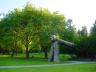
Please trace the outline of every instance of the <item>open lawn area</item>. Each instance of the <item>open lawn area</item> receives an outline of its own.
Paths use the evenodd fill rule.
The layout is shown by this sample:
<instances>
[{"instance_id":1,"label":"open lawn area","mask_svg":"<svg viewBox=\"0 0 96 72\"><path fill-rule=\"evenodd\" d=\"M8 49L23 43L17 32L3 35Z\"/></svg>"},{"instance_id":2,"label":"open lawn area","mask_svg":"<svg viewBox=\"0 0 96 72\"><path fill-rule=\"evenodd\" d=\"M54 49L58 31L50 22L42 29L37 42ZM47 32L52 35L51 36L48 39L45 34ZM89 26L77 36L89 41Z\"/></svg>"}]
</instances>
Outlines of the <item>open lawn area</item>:
<instances>
[{"instance_id":1,"label":"open lawn area","mask_svg":"<svg viewBox=\"0 0 96 72\"><path fill-rule=\"evenodd\" d=\"M43 55L44 57L43 53L33 53L34 58L31 57L33 55L31 54L30 54L30 58L28 59L26 59L24 54L17 54L19 55L12 58L11 59L10 55L0 55L0 66L9 66L13 65L11 66L16 65L29 65L42 64L53 64L56 62L48 62L48 60L46 59L44 59ZM65 63L63 62L67 60L70 59L70 56L68 55L60 55L60 59L63 60L59 63L63 63L61 62Z\"/></svg>"},{"instance_id":2,"label":"open lawn area","mask_svg":"<svg viewBox=\"0 0 96 72\"><path fill-rule=\"evenodd\" d=\"M29 67L25 68L27 67L23 68L0 68L0 72L96 72L96 62L95 64L91 63L93 64L85 63L87 64L77 64L63 65L59 66L61 65L54 66L56 65L52 66L43 66L39 67L41 66L37 67L39 66L35 67ZM34 65L32 66L37 65L49 65L53 64L51 65L56 64L58 63L52 62L48 62L48 60L43 58L43 57L42 53L38 54L39 53L35 53L34 56L34 58L30 57L31 58L27 59L24 57L26 55L22 54L20 55L19 53L19 55L12 58L8 55L0 55L0 66L21 66ZM70 56L66 55L62 55L60 56L64 61L59 62L58 64L64 64L64 63L67 64L66 61L68 59L70 59ZM31 54L30 56L32 56Z\"/></svg>"},{"instance_id":3,"label":"open lawn area","mask_svg":"<svg viewBox=\"0 0 96 72\"><path fill-rule=\"evenodd\" d=\"M46 67L39 67L25 68L16 68L6 69L8 68L4 69L0 69L0 72L96 72L96 64L80 64L76 65L68 65L60 66Z\"/></svg>"},{"instance_id":4,"label":"open lawn area","mask_svg":"<svg viewBox=\"0 0 96 72\"><path fill-rule=\"evenodd\" d=\"M34 54L35 57L34 58L30 57L31 58L27 59L23 56L26 56L23 54L16 56L12 58L8 55L0 55L0 66L5 66L18 65L28 65L41 64L51 64L53 62L48 62L48 60L43 58L42 55L43 54Z\"/></svg>"}]
</instances>

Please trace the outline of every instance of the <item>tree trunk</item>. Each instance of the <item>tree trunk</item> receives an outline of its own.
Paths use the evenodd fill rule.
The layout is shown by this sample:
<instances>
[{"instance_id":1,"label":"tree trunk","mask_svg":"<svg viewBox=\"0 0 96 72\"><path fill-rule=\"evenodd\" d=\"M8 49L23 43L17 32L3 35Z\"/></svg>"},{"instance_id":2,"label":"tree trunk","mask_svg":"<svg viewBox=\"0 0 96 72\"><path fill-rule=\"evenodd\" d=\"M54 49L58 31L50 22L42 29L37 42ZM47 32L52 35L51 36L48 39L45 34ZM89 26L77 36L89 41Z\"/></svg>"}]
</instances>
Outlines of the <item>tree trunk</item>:
<instances>
[{"instance_id":1,"label":"tree trunk","mask_svg":"<svg viewBox=\"0 0 96 72\"><path fill-rule=\"evenodd\" d=\"M29 54L28 47L26 49L26 58L28 59L29 58Z\"/></svg>"},{"instance_id":2,"label":"tree trunk","mask_svg":"<svg viewBox=\"0 0 96 72\"><path fill-rule=\"evenodd\" d=\"M26 33L26 45L25 43L26 51L26 57L28 60L29 56L29 51L28 46L29 42L28 37L28 33Z\"/></svg>"},{"instance_id":3,"label":"tree trunk","mask_svg":"<svg viewBox=\"0 0 96 72\"><path fill-rule=\"evenodd\" d=\"M15 53L17 57L18 52L17 48L16 46L16 50Z\"/></svg>"},{"instance_id":4,"label":"tree trunk","mask_svg":"<svg viewBox=\"0 0 96 72\"><path fill-rule=\"evenodd\" d=\"M44 58L47 59L48 59L48 53L47 48L48 47L44 48Z\"/></svg>"},{"instance_id":5,"label":"tree trunk","mask_svg":"<svg viewBox=\"0 0 96 72\"><path fill-rule=\"evenodd\" d=\"M11 57L14 57L15 50L13 49L12 48Z\"/></svg>"}]
</instances>

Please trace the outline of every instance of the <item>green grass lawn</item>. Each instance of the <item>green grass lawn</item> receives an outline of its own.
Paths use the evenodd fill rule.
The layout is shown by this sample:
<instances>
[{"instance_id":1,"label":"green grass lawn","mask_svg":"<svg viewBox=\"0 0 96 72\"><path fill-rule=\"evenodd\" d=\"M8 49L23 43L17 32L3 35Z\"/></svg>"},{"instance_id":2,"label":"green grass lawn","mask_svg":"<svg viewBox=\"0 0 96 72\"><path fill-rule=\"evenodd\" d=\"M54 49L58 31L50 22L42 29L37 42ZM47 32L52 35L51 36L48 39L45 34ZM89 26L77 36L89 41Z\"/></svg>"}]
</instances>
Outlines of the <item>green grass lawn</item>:
<instances>
[{"instance_id":1,"label":"green grass lawn","mask_svg":"<svg viewBox=\"0 0 96 72\"><path fill-rule=\"evenodd\" d=\"M5 68L1 69L0 68L0 72L96 72L96 64L80 64L76 65L71 65L59 66L45 67L39 67L25 68L11 68L9 69L7 68L3 69ZM24 54L19 54L19 55L12 58L8 55L0 55L0 66L8 66L15 65L13 66L18 65L29 65L44 64L55 64L52 62L47 62L49 61L43 58L44 55L42 54L35 53L34 56L34 58L30 57L32 58L26 59ZM70 59L70 56L66 55L60 55L60 57L61 59L66 61L66 60ZM62 63L61 61L60 63ZM64 61L63 62L64 64Z\"/></svg>"},{"instance_id":2,"label":"green grass lawn","mask_svg":"<svg viewBox=\"0 0 96 72\"><path fill-rule=\"evenodd\" d=\"M38 57L36 54L37 57L35 58L31 58L27 59L22 55L18 55L16 58L16 56L12 58L10 56L6 55L0 55L0 66L14 65L28 65L41 64L51 64L51 63L47 61L47 60L42 57Z\"/></svg>"},{"instance_id":3,"label":"green grass lawn","mask_svg":"<svg viewBox=\"0 0 96 72\"><path fill-rule=\"evenodd\" d=\"M80 64L76 65L69 65L61 66L47 67L38 67L36 68L37 67L27 68L21 68L7 69L0 69L0 72L96 72L96 64Z\"/></svg>"},{"instance_id":4,"label":"green grass lawn","mask_svg":"<svg viewBox=\"0 0 96 72\"><path fill-rule=\"evenodd\" d=\"M4 66L13 65L28 65L41 64L52 64L55 62L48 62L48 60L46 59L44 59L44 57L43 53L35 53L33 54L34 58L33 59L31 54L29 59L27 59L25 58L25 54L17 54L19 55L12 58L11 59L10 55L0 55L0 66ZM62 62L65 63L63 62L67 60L70 59L70 56L66 55L60 55L60 57L62 61L61 64Z\"/></svg>"}]
</instances>

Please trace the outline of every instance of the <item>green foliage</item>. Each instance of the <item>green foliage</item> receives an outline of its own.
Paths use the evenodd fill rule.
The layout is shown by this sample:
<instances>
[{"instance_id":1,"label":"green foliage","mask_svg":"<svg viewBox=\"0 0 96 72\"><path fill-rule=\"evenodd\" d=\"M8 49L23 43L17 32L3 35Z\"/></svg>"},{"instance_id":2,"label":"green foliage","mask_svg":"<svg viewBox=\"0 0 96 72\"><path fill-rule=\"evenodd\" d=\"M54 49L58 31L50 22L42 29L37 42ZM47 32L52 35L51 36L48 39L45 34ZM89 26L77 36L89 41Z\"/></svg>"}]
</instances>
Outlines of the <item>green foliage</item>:
<instances>
[{"instance_id":1,"label":"green foliage","mask_svg":"<svg viewBox=\"0 0 96 72\"><path fill-rule=\"evenodd\" d=\"M24 50L26 50L26 57L29 57L29 50L31 50L35 48L51 48L48 46L50 46L49 44L51 43L50 40L51 35L56 34L61 35L62 32L66 25L65 22L65 17L62 15L56 12L51 13L48 9L42 8L37 8L33 6L29 3L28 2L24 8L20 10L21 9L17 9L17 8L12 11L11 10L8 14L7 13L5 17L1 19L0 24L1 33L0 34L1 39L0 40L0 46L3 46L0 48L4 48L4 46L6 46L5 48L7 48L11 50L11 51L14 50L18 50L16 49L21 50L23 46ZM19 46L20 45L22 46ZM10 47L7 47L8 46Z\"/></svg>"},{"instance_id":2,"label":"green foliage","mask_svg":"<svg viewBox=\"0 0 96 72\"><path fill-rule=\"evenodd\" d=\"M0 21L0 47L1 51L4 50L12 51L13 53L11 54L13 54L17 51L26 51L26 55L27 59L29 56L29 52L32 52L33 50L40 51L45 51L45 55L50 48L51 42L51 38L50 40L51 35L55 34L59 36L61 38L68 41L73 42L75 43L77 47L76 48L72 48L65 46L61 46L60 49L60 53L80 54L80 53L84 55L83 53L88 56L94 55L94 56L96 55L96 51L95 47L96 43L96 20L91 30L90 36L88 36L87 30L86 26L83 26L82 29L77 32L75 27L72 23L72 19L68 19L68 21L66 21L64 15L60 14L59 13L58 11L52 12L51 13L48 9L42 8L37 8L33 6L33 5L28 2L22 9L17 8L12 11L9 11Z\"/></svg>"},{"instance_id":3,"label":"green foliage","mask_svg":"<svg viewBox=\"0 0 96 72\"><path fill-rule=\"evenodd\" d=\"M96 35L96 19L93 25L93 27L91 27L90 34L92 35Z\"/></svg>"},{"instance_id":4,"label":"green foliage","mask_svg":"<svg viewBox=\"0 0 96 72\"><path fill-rule=\"evenodd\" d=\"M79 37L79 41L77 41L77 44L76 51L75 51L78 57L82 57L86 58L84 57L91 58L93 60L95 58L96 52L96 41L95 43L96 39L96 34L93 32L95 32L94 27L95 29L95 25L94 25L91 30L91 32L89 36L88 37L87 33L88 35L87 30L85 26L81 28L83 29L80 31L78 31Z\"/></svg>"},{"instance_id":5,"label":"green foliage","mask_svg":"<svg viewBox=\"0 0 96 72\"><path fill-rule=\"evenodd\" d=\"M66 23L65 21L65 28L63 28L61 32L63 32L61 34L61 38L67 41L75 43L77 42L79 38L77 33L76 30L75 26L72 24L72 19L68 19ZM74 50L75 52L74 48L69 47L64 45L61 45L60 49L60 53L65 53L66 55L66 53L70 54L74 54Z\"/></svg>"}]
</instances>

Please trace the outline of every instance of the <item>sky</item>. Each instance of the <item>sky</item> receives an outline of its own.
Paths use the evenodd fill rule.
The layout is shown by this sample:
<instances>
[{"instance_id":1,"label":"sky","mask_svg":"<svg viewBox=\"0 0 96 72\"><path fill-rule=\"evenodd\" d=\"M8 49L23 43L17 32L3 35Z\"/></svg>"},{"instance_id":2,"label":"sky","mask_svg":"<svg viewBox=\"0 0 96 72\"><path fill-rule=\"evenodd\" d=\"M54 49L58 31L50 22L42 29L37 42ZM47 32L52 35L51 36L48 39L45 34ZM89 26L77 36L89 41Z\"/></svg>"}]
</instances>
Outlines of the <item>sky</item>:
<instances>
[{"instance_id":1,"label":"sky","mask_svg":"<svg viewBox=\"0 0 96 72\"><path fill-rule=\"evenodd\" d=\"M26 2L30 1L35 7L40 7L47 8L51 11L58 11L66 17L66 19L70 19L69 18L73 20L73 23L77 29L81 29L82 26L87 26L88 32L90 28L93 24L96 18L96 8L95 10L96 4L96 0L0 0L0 13L7 13L15 8L23 8L26 3Z\"/></svg>"}]
</instances>

